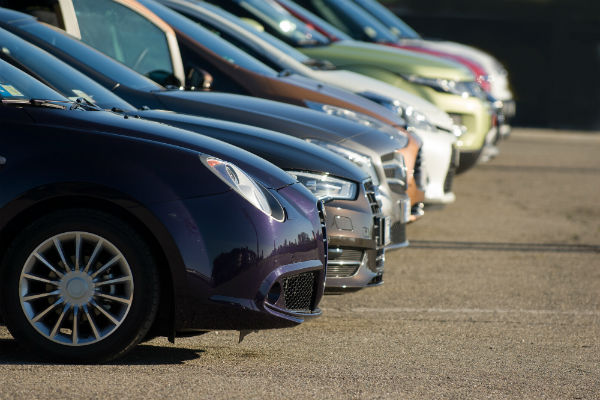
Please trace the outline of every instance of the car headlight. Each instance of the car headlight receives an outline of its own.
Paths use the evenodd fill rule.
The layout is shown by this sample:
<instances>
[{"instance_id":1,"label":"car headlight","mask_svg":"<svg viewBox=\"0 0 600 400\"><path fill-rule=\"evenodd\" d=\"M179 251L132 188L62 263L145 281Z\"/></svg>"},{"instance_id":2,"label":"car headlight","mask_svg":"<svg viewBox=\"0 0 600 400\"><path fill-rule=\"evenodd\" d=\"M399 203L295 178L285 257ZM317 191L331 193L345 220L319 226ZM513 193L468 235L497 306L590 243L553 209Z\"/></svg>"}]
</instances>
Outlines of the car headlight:
<instances>
[{"instance_id":1,"label":"car headlight","mask_svg":"<svg viewBox=\"0 0 600 400\"><path fill-rule=\"evenodd\" d=\"M378 94L370 92L359 93L364 97L367 98L387 108L395 113L404 121L408 128L412 127L418 129L430 131L437 131L436 127L430 123L428 119L424 114L413 107L401 101L382 96Z\"/></svg>"},{"instance_id":2,"label":"car headlight","mask_svg":"<svg viewBox=\"0 0 600 400\"><path fill-rule=\"evenodd\" d=\"M474 81L463 81L461 82L447 79L427 78L414 75L410 75L406 76L402 75L403 78L411 82L428 86L437 91L458 95L466 98L469 97L475 97L486 101L486 94L478 83Z\"/></svg>"},{"instance_id":3,"label":"car headlight","mask_svg":"<svg viewBox=\"0 0 600 400\"><path fill-rule=\"evenodd\" d=\"M326 174L320 174L298 171L286 171L292 176L311 191L317 198L324 201L336 199L353 200L356 196L357 190L357 186L355 183L345 180L332 177Z\"/></svg>"},{"instance_id":4,"label":"car headlight","mask_svg":"<svg viewBox=\"0 0 600 400\"><path fill-rule=\"evenodd\" d=\"M309 139L311 138L305 140L333 152L347 159L359 167L371 177L372 183L377 187L380 183L379 178L372 161L370 157L330 142L323 141L316 139Z\"/></svg>"},{"instance_id":5,"label":"car headlight","mask_svg":"<svg viewBox=\"0 0 600 400\"><path fill-rule=\"evenodd\" d=\"M241 169L232 163L214 157L200 155L200 160L219 178L247 201L267 215L279 221L283 221L285 214L282 207L274 197L257 183Z\"/></svg>"}]
</instances>

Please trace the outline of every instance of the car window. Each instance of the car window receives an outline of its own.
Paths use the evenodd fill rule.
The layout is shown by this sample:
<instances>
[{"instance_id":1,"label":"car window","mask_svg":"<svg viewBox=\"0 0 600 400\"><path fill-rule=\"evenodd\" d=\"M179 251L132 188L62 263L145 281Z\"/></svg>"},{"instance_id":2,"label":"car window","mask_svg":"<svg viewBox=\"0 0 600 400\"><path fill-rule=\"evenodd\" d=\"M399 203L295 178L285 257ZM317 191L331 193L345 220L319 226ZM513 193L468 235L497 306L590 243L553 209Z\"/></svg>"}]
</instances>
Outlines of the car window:
<instances>
[{"instance_id":1,"label":"car window","mask_svg":"<svg viewBox=\"0 0 600 400\"><path fill-rule=\"evenodd\" d=\"M167 38L165 32L141 15L130 9L111 0L72 0L77 17L82 41L128 66L140 73L150 77L152 72L160 71L169 74L174 74Z\"/></svg>"},{"instance_id":2,"label":"car window","mask_svg":"<svg viewBox=\"0 0 600 400\"><path fill-rule=\"evenodd\" d=\"M0 59L0 98L4 100L26 100L37 99L61 101L69 101L61 95L30 76L4 61Z\"/></svg>"},{"instance_id":3,"label":"car window","mask_svg":"<svg viewBox=\"0 0 600 400\"><path fill-rule=\"evenodd\" d=\"M413 39L420 38L419 34L389 9L381 4L376 0L352 0L357 4L376 18L389 29L393 33L400 37Z\"/></svg>"},{"instance_id":4,"label":"car window","mask_svg":"<svg viewBox=\"0 0 600 400\"><path fill-rule=\"evenodd\" d=\"M361 40L379 42L393 42L397 41L398 37L390 31L376 19L365 11L360 7L348 0L299 0L298 3L319 15L338 28L351 36L357 40Z\"/></svg>"},{"instance_id":5,"label":"car window","mask_svg":"<svg viewBox=\"0 0 600 400\"><path fill-rule=\"evenodd\" d=\"M39 46L44 48L48 52L53 53L53 49L59 50L72 59L79 60L89 68L107 77L115 82L123 84L133 89L146 91L155 90L163 90L164 88L153 81L136 72L131 69L74 38L63 31L53 27L43 24L26 20L18 24L18 28L33 36L28 40Z\"/></svg>"},{"instance_id":6,"label":"car window","mask_svg":"<svg viewBox=\"0 0 600 400\"><path fill-rule=\"evenodd\" d=\"M1 48L0 58L26 71L61 93L72 101L81 97L104 108L116 107L125 110L133 110L133 107L97 83L45 51L0 28L0 38Z\"/></svg>"},{"instance_id":7,"label":"car window","mask_svg":"<svg viewBox=\"0 0 600 400\"><path fill-rule=\"evenodd\" d=\"M295 17L277 3L271 0L233 0L229 2L222 2L218 0L208 0L212 3L221 6L227 10L240 17L245 17L254 19L263 24L266 31L294 46L310 46L325 45L330 42L327 38L315 30L311 28Z\"/></svg>"}]
</instances>

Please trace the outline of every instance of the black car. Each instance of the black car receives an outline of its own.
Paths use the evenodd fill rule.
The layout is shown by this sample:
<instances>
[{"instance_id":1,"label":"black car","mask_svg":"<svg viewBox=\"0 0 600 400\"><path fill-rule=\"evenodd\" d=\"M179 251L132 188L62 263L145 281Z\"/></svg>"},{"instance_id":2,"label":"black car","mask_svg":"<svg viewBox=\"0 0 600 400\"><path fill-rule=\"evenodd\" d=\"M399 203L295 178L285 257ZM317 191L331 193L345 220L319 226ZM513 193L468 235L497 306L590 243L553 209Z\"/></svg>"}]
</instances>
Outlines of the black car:
<instances>
[{"instance_id":1,"label":"black car","mask_svg":"<svg viewBox=\"0 0 600 400\"><path fill-rule=\"evenodd\" d=\"M165 125L103 111L72 102L7 63L0 61L0 259L0 307L3 319L13 336L44 356L71 361L104 361L123 355L150 332L174 338L178 334L216 329L251 330L291 327L320 314L318 305L324 289L326 254L323 207L307 189L288 174L259 157L225 143Z\"/></svg>"}]
</instances>

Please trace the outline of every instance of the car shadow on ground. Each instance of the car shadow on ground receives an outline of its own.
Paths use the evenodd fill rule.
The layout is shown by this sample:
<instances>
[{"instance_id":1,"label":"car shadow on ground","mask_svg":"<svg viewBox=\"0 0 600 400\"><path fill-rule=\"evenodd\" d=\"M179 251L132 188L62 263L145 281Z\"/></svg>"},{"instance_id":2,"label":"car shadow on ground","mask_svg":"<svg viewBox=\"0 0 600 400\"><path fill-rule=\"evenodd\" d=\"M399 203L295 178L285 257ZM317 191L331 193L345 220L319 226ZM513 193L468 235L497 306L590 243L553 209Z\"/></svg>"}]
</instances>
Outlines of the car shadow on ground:
<instances>
[{"instance_id":1,"label":"car shadow on ground","mask_svg":"<svg viewBox=\"0 0 600 400\"><path fill-rule=\"evenodd\" d=\"M174 365L183 364L184 362L197 359L201 357L205 350L201 349L178 348L171 345L167 346L159 346L148 344L141 344L125 356L115 361L103 364L106 365ZM45 365L64 364L49 361L39 356L32 351L22 347L15 339L2 338L0 341L0 365Z\"/></svg>"}]
</instances>

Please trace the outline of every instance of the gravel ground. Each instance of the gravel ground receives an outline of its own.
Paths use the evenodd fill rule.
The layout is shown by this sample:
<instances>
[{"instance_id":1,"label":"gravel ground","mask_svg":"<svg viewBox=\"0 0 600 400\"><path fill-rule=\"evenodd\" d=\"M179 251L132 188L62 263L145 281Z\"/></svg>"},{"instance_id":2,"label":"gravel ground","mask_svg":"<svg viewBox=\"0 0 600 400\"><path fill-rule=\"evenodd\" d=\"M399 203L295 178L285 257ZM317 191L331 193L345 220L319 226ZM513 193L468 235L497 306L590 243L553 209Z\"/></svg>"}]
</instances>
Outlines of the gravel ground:
<instances>
[{"instance_id":1,"label":"gravel ground","mask_svg":"<svg viewBox=\"0 0 600 400\"><path fill-rule=\"evenodd\" d=\"M4 327L0 327L0 399L63 398L209 398L213 399L254 398L503 398L600 399L600 159L600 135L519 129L503 144L499 157L455 179L457 202L442 209L430 209L424 218L409 227L410 248L388 253L384 286L346 295L326 297L321 304L324 316L294 329L253 333L238 345L236 332L213 332L199 337L178 339L175 346L160 338L139 346L125 358L110 365L48 365L18 346Z\"/></svg>"}]
</instances>

